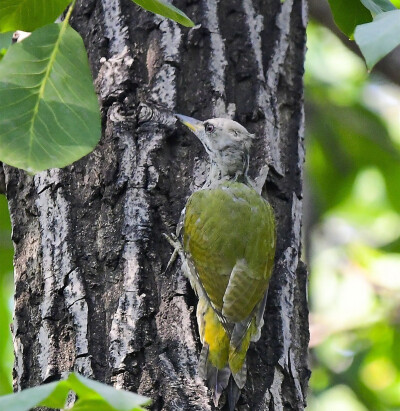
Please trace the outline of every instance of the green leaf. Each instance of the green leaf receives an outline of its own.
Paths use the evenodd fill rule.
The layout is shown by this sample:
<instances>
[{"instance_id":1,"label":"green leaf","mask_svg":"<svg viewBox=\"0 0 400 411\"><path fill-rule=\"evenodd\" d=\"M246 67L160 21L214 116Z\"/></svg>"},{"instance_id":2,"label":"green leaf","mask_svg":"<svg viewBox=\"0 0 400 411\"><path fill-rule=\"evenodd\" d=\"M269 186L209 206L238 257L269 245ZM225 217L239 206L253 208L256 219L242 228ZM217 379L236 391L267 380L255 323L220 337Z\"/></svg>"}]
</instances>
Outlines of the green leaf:
<instances>
[{"instance_id":1,"label":"green leaf","mask_svg":"<svg viewBox=\"0 0 400 411\"><path fill-rule=\"evenodd\" d=\"M64 380L56 382L56 386L49 396L40 402L39 405L57 409L64 408L68 394L70 390L69 384ZM40 386L35 388L40 388Z\"/></svg>"},{"instance_id":2,"label":"green leaf","mask_svg":"<svg viewBox=\"0 0 400 411\"><path fill-rule=\"evenodd\" d=\"M356 26L365 23L370 22L372 19L370 12L363 6L359 0L328 0L334 17L335 22L342 32L350 38L352 37Z\"/></svg>"},{"instance_id":3,"label":"green leaf","mask_svg":"<svg viewBox=\"0 0 400 411\"><path fill-rule=\"evenodd\" d=\"M131 0L133 1L144 9L168 18L184 26L188 27L192 27L195 25L191 19L187 15L177 8L171 4L163 0Z\"/></svg>"},{"instance_id":4,"label":"green leaf","mask_svg":"<svg viewBox=\"0 0 400 411\"><path fill-rule=\"evenodd\" d=\"M45 384L37 387L26 389L17 393L4 396L0 397L0 409L10 411L28 411L32 408L39 404L54 392L57 387L58 382L52 382L54 383ZM65 400L62 405L64 407Z\"/></svg>"},{"instance_id":5,"label":"green leaf","mask_svg":"<svg viewBox=\"0 0 400 411\"><path fill-rule=\"evenodd\" d=\"M12 42L12 38L13 32L8 32L4 33L0 33L0 49L7 49L11 46Z\"/></svg>"},{"instance_id":6,"label":"green leaf","mask_svg":"<svg viewBox=\"0 0 400 411\"><path fill-rule=\"evenodd\" d=\"M95 410L98 411L116 411L116 409L112 407L102 399L94 399L84 400L78 399L77 401L72 408L68 409L68 411L91 411Z\"/></svg>"},{"instance_id":7,"label":"green leaf","mask_svg":"<svg viewBox=\"0 0 400 411\"><path fill-rule=\"evenodd\" d=\"M377 15L373 22L368 24L364 24L357 27L355 33L355 39L366 61L368 68L371 69L376 63L400 44L400 10L396 10L383 13Z\"/></svg>"},{"instance_id":8,"label":"green leaf","mask_svg":"<svg viewBox=\"0 0 400 411\"><path fill-rule=\"evenodd\" d=\"M47 24L52 23L61 15L71 1L72 0L1 0L0 5L0 32L21 30L26 31L32 31Z\"/></svg>"},{"instance_id":9,"label":"green leaf","mask_svg":"<svg viewBox=\"0 0 400 411\"><path fill-rule=\"evenodd\" d=\"M99 140L101 133L100 117L97 98L94 89L85 49L81 38L68 24L51 24L35 31L25 40L12 46L0 63L0 160L10 165L24 169L32 173L50 168L66 166L92 151Z\"/></svg>"},{"instance_id":10,"label":"green leaf","mask_svg":"<svg viewBox=\"0 0 400 411\"><path fill-rule=\"evenodd\" d=\"M0 395L4 395L12 393L12 386L11 382L13 355L12 352L12 339L10 327L12 320L10 301L11 296L13 293L13 268L12 264L13 254L13 250L11 238L11 224L8 210L6 196L0 195L0 286L0 377Z\"/></svg>"},{"instance_id":11,"label":"green leaf","mask_svg":"<svg viewBox=\"0 0 400 411\"><path fill-rule=\"evenodd\" d=\"M379 14L388 11L396 10L396 7L388 0L361 0L362 4L374 14Z\"/></svg>"},{"instance_id":12,"label":"green leaf","mask_svg":"<svg viewBox=\"0 0 400 411\"><path fill-rule=\"evenodd\" d=\"M68 379L70 386L77 394L80 399L85 400L95 400L102 397L105 400L114 408L120 411L131 411L135 409L142 410L141 406L143 405L150 404L150 400L146 397L123 390L118 390L112 387L84 377L78 374L72 373Z\"/></svg>"},{"instance_id":13,"label":"green leaf","mask_svg":"<svg viewBox=\"0 0 400 411\"><path fill-rule=\"evenodd\" d=\"M8 32L6 33L0 33L0 60L3 58L7 51L7 50L11 45L13 32Z\"/></svg>"},{"instance_id":14,"label":"green leaf","mask_svg":"<svg viewBox=\"0 0 400 411\"><path fill-rule=\"evenodd\" d=\"M38 405L54 408L63 408L69 391L73 390L79 398L71 410L76 411L147 411L141 407L150 404L151 400L146 397L122 390L118 390L112 387L84 377L76 373L71 373L66 380L55 382L24 390L20 392L0 397L0 410L15 411L27 411Z\"/></svg>"}]
</instances>

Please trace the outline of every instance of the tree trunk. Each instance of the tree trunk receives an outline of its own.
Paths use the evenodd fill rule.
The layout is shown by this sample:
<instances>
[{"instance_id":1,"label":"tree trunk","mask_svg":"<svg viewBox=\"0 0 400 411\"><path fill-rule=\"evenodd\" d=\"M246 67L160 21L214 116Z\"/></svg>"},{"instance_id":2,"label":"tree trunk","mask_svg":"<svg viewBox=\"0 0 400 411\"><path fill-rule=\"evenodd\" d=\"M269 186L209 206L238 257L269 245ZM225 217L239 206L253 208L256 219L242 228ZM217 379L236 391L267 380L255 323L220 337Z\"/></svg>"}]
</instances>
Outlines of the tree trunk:
<instances>
[{"instance_id":1,"label":"tree trunk","mask_svg":"<svg viewBox=\"0 0 400 411\"><path fill-rule=\"evenodd\" d=\"M62 170L55 169L32 176L4 164L6 191L12 220L15 249L14 388L19 389L58 379L70 370L153 398L153 410L214 410L209 394L196 372L200 345L195 316L196 299L177 262L169 272L164 271L172 250L161 234L173 232L188 195L203 185L207 165L206 156L199 142L175 122L171 113L177 112L201 119L230 115L258 136L251 159L252 173L273 205L278 221L278 239L276 265L270 286L262 338L249 349L247 383L238 404L239 410L300 410L304 408L309 371L307 366L308 314L306 295L307 272L300 260L300 236L302 211L303 127L303 69L306 16L305 0L179 0L174 3L186 12L198 25L188 29L144 11L128 0L78 0L71 25L84 37L102 108L104 131L101 142L92 154ZM267 163L270 171L265 182Z\"/></svg>"}]
</instances>

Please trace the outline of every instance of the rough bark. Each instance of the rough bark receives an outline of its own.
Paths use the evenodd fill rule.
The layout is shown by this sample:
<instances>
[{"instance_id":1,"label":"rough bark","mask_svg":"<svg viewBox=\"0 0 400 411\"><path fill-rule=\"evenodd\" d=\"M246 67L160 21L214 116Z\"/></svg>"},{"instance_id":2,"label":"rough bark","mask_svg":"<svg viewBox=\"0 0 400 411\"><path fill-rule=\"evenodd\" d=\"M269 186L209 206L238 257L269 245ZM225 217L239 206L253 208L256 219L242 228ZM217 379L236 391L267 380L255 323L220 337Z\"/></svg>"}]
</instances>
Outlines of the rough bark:
<instances>
[{"instance_id":1,"label":"rough bark","mask_svg":"<svg viewBox=\"0 0 400 411\"><path fill-rule=\"evenodd\" d=\"M302 211L303 125L303 89L302 85L306 19L305 0L231 0L180 0L175 3L200 24L191 30L143 11L128 0L78 0L72 23L84 38L102 106L104 130L101 142L92 154L64 169L47 171L32 177L19 170L4 165L6 190L12 220L15 249L14 387L19 389L58 379L70 370L152 397L154 410L215 410L203 382L197 375L197 360L200 348L194 312L197 299L181 273L179 262L167 275L163 273L172 250L160 233L173 232L187 197L204 182L206 167L205 153L199 143L174 121L171 112L175 111L202 119L230 115L258 136L252 155L252 171L273 205L278 221L278 241L275 270L271 282L262 337L249 351L248 381L238 405L241 410L303 410L309 372L307 367L308 315L306 296L307 272L300 260L300 236ZM270 172L264 185L267 163Z\"/></svg>"}]
</instances>

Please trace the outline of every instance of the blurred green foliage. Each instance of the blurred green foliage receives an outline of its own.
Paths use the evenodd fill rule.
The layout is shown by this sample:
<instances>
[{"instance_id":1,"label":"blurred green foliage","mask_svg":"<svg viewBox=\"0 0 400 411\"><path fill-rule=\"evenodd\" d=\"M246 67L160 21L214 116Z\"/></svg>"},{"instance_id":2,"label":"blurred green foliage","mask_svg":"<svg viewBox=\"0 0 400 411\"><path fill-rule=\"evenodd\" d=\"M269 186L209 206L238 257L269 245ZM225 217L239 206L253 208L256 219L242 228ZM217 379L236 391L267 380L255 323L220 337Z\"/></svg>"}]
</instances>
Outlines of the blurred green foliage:
<instances>
[{"instance_id":1,"label":"blurred green foliage","mask_svg":"<svg viewBox=\"0 0 400 411\"><path fill-rule=\"evenodd\" d=\"M11 374L13 359L11 336L10 326L12 319L11 309L13 289L13 268L12 264L13 254L13 249L11 239L11 228L7 206L6 196L0 195L0 395L8 393L12 391L11 378Z\"/></svg>"},{"instance_id":2,"label":"blurred green foliage","mask_svg":"<svg viewBox=\"0 0 400 411\"><path fill-rule=\"evenodd\" d=\"M310 292L311 316L311 367L313 372L310 383L309 411L382 411L400 409L400 166L400 90L376 75L367 75L363 62L348 50L329 32L314 24L310 24L308 32L308 51L306 69L306 133L307 151L306 172L309 197L306 201L306 243L311 269Z\"/></svg>"}]
</instances>

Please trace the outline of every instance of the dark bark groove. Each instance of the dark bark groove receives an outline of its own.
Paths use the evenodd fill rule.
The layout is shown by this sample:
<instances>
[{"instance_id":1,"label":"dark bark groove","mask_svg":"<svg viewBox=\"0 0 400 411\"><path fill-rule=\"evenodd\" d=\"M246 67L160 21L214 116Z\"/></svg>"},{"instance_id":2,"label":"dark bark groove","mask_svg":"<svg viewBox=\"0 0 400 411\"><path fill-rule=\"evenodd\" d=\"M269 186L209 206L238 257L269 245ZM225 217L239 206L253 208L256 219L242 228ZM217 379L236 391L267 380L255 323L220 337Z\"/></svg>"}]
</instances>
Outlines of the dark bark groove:
<instances>
[{"instance_id":1,"label":"dark bark groove","mask_svg":"<svg viewBox=\"0 0 400 411\"><path fill-rule=\"evenodd\" d=\"M262 338L248 350L248 380L239 403L240 410L303 410L309 374L307 363L308 317L306 294L308 272L300 260L303 151L303 69L306 17L305 0L231 0L180 0L175 2L199 25L192 29L187 29L143 11L128 0L78 0L72 23L84 38L102 107L104 130L101 142L92 154L64 169L45 171L33 177L4 165L5 186L12 219L15 254L14 386L19 389L58 379L70 370L152 397L154 410L215 410L206 388L197 374L197 362L200 346L195 318L196 298L176 263L169 273L163 274L172 249L160 234L173 232L187 197L204 182L206 159L200 144L175 122L171 113L176 111L202 119L230 115L258 136L252 155L251 173L270 199L278 220L278 242L275 268L269 294Z\"/></svg>"}]
</instances>

